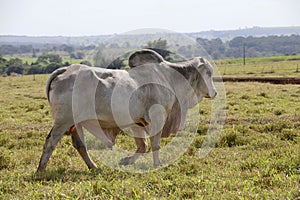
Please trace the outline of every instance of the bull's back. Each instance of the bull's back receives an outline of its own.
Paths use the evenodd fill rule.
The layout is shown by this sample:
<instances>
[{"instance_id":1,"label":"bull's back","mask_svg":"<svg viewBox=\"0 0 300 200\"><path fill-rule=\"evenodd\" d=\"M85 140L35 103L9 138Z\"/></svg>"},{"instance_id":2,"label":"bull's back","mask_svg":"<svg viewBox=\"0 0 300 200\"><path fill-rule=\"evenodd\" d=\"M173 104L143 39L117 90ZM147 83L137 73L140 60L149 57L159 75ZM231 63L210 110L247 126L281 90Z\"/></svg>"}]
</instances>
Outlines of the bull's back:
<instances>
[{"instance_id":1,"label":"bull's back","mask_svg":"<svg viewBox=\"0 0 300 200\"><path fill-rule=\"evenodd\" d=\"M51 73L46 83L46 93L48 101L50 101L49 96L49 95L51 88L52 81L56 78L57 78L57 76L64 73L67 69L67 67L63 67L61 68L60 68Z\"/></svg>"}]
</instances>

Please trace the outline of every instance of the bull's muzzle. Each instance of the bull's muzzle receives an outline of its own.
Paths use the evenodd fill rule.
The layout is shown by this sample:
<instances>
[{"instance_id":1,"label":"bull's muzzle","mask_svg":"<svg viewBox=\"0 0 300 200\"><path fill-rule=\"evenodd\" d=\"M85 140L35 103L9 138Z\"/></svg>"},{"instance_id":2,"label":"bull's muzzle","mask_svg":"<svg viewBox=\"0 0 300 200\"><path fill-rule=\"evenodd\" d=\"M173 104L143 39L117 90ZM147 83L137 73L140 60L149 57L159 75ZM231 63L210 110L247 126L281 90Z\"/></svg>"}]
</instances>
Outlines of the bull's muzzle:
<instances>
[{"instance_id":1,"label":"bull's muzzle","mask_svg":"<svg viewBox=\"0 0 300 200\"><path fill-rule=\"evenodd\" d=\"M215 91L211 98L214 99L217 95L218 94L217 91Z\"/></svg>"},{"instance_id":2,"label":"bull's muzzle","mask_svg":"<svg viewBox=\"0 0 300 200\"><path fill-rule=\"evenodd\" d=\"M205 97L207 98L214 99L217 95L217 91L212 91L214 92L210 93Z\"/></svg>"}]
</instances>

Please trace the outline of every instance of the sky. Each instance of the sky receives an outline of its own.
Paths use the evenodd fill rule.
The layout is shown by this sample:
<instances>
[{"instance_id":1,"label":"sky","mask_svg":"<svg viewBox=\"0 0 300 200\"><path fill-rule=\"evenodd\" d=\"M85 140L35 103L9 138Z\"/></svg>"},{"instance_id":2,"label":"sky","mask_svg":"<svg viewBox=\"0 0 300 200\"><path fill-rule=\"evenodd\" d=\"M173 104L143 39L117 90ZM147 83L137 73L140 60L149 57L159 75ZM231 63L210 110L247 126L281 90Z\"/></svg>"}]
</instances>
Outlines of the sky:
<instances>
[{"instance_id":1,"label":"sky","mask_svg":"<svg viewBox=\"0 0 300 200\"><path fill-rule=\"evenodd\" d=\"M182 33L212 30L227 30L258 26L260 27L293 26L300 26L300 0L193 0L90 0L0 0L0 35L17 35L40 36L84 36L108 34L119 34L130 31L143 28L155 28L166 29Z\"/></svg>"}]
</instances>

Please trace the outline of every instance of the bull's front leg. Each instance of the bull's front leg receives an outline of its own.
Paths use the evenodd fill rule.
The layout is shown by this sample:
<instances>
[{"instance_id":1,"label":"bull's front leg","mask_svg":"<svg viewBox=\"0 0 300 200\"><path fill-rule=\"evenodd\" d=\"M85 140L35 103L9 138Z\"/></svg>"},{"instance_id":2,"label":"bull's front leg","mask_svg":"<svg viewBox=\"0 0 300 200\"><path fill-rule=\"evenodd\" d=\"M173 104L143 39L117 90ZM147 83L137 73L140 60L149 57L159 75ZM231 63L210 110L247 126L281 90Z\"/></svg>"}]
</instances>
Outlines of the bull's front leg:
<instances>
[{"instance_id":1,"label":"bull's front leg","mask_svg":"<svg viewBox=\"0 0 300 200\"><path fill-rule=\"evenodd\" d=\"M132 155L123 158L119 161L119 165L127 165L134 164L136 160L137 160L139 156L144 154L145 153L146 153L148 146L146 138L146 134L144 128L142 127L133 127L131 128L134 136L135 141L137 148L136 152Z\"/></svg>"},{"instance_id":2,"label":"bull's front leg","mask_svg":"<svg viewBox=\"0 0 300 200\"><path fill-rule=\"evenodd\" d=\"M161 131L155 135L150 137L152 151L153 155L153 159L154 165L155 168L160 166L162 165L159 158L160 142L160 140L162 132Z\"/></svg>"},{"instance_id":3,"label":"bull's front leg","mask_svg":"<svg viewBox=\"0 0 300 200\"><path fill-rule=\"evenodd\" d=\"M159 104L155 104L151 106L149 110L149 125L146 129L150 136L151 146L153 155L154 167L157 167L161 165L161 163L159 157L160 144L160 140L162 133L163 128L167 118L166 108Z\"/></svg>"}]
</instances>

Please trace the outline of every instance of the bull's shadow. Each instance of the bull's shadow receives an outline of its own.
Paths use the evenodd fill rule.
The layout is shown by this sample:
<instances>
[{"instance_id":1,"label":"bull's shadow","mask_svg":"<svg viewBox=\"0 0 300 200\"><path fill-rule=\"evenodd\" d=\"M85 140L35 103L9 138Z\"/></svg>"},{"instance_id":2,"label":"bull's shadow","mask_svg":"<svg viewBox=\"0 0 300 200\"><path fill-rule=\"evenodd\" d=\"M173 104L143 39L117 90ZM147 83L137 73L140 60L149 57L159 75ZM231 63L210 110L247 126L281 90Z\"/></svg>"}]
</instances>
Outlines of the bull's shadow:
<instances>
[{"instance_id":1,"label":"bull's shadow","mask_svg":"<svg viewBox=\"0 0 300 200\"><path fill-rule=\"evenodd\" d=\"M48 171L37 173L32 173L32 175L24 178L29 182L36 181L34 182L47 181L53 181L70 182L68 181L75 182L82 182L80 181L95 179L99 174L103 174L104 171L109 171L110 174L111 172L112 171L106 169L106 170L99 168L91 170L77 170L62 168L61 166L61 168L46 170Z\"/></svg>"}]
</instances>

